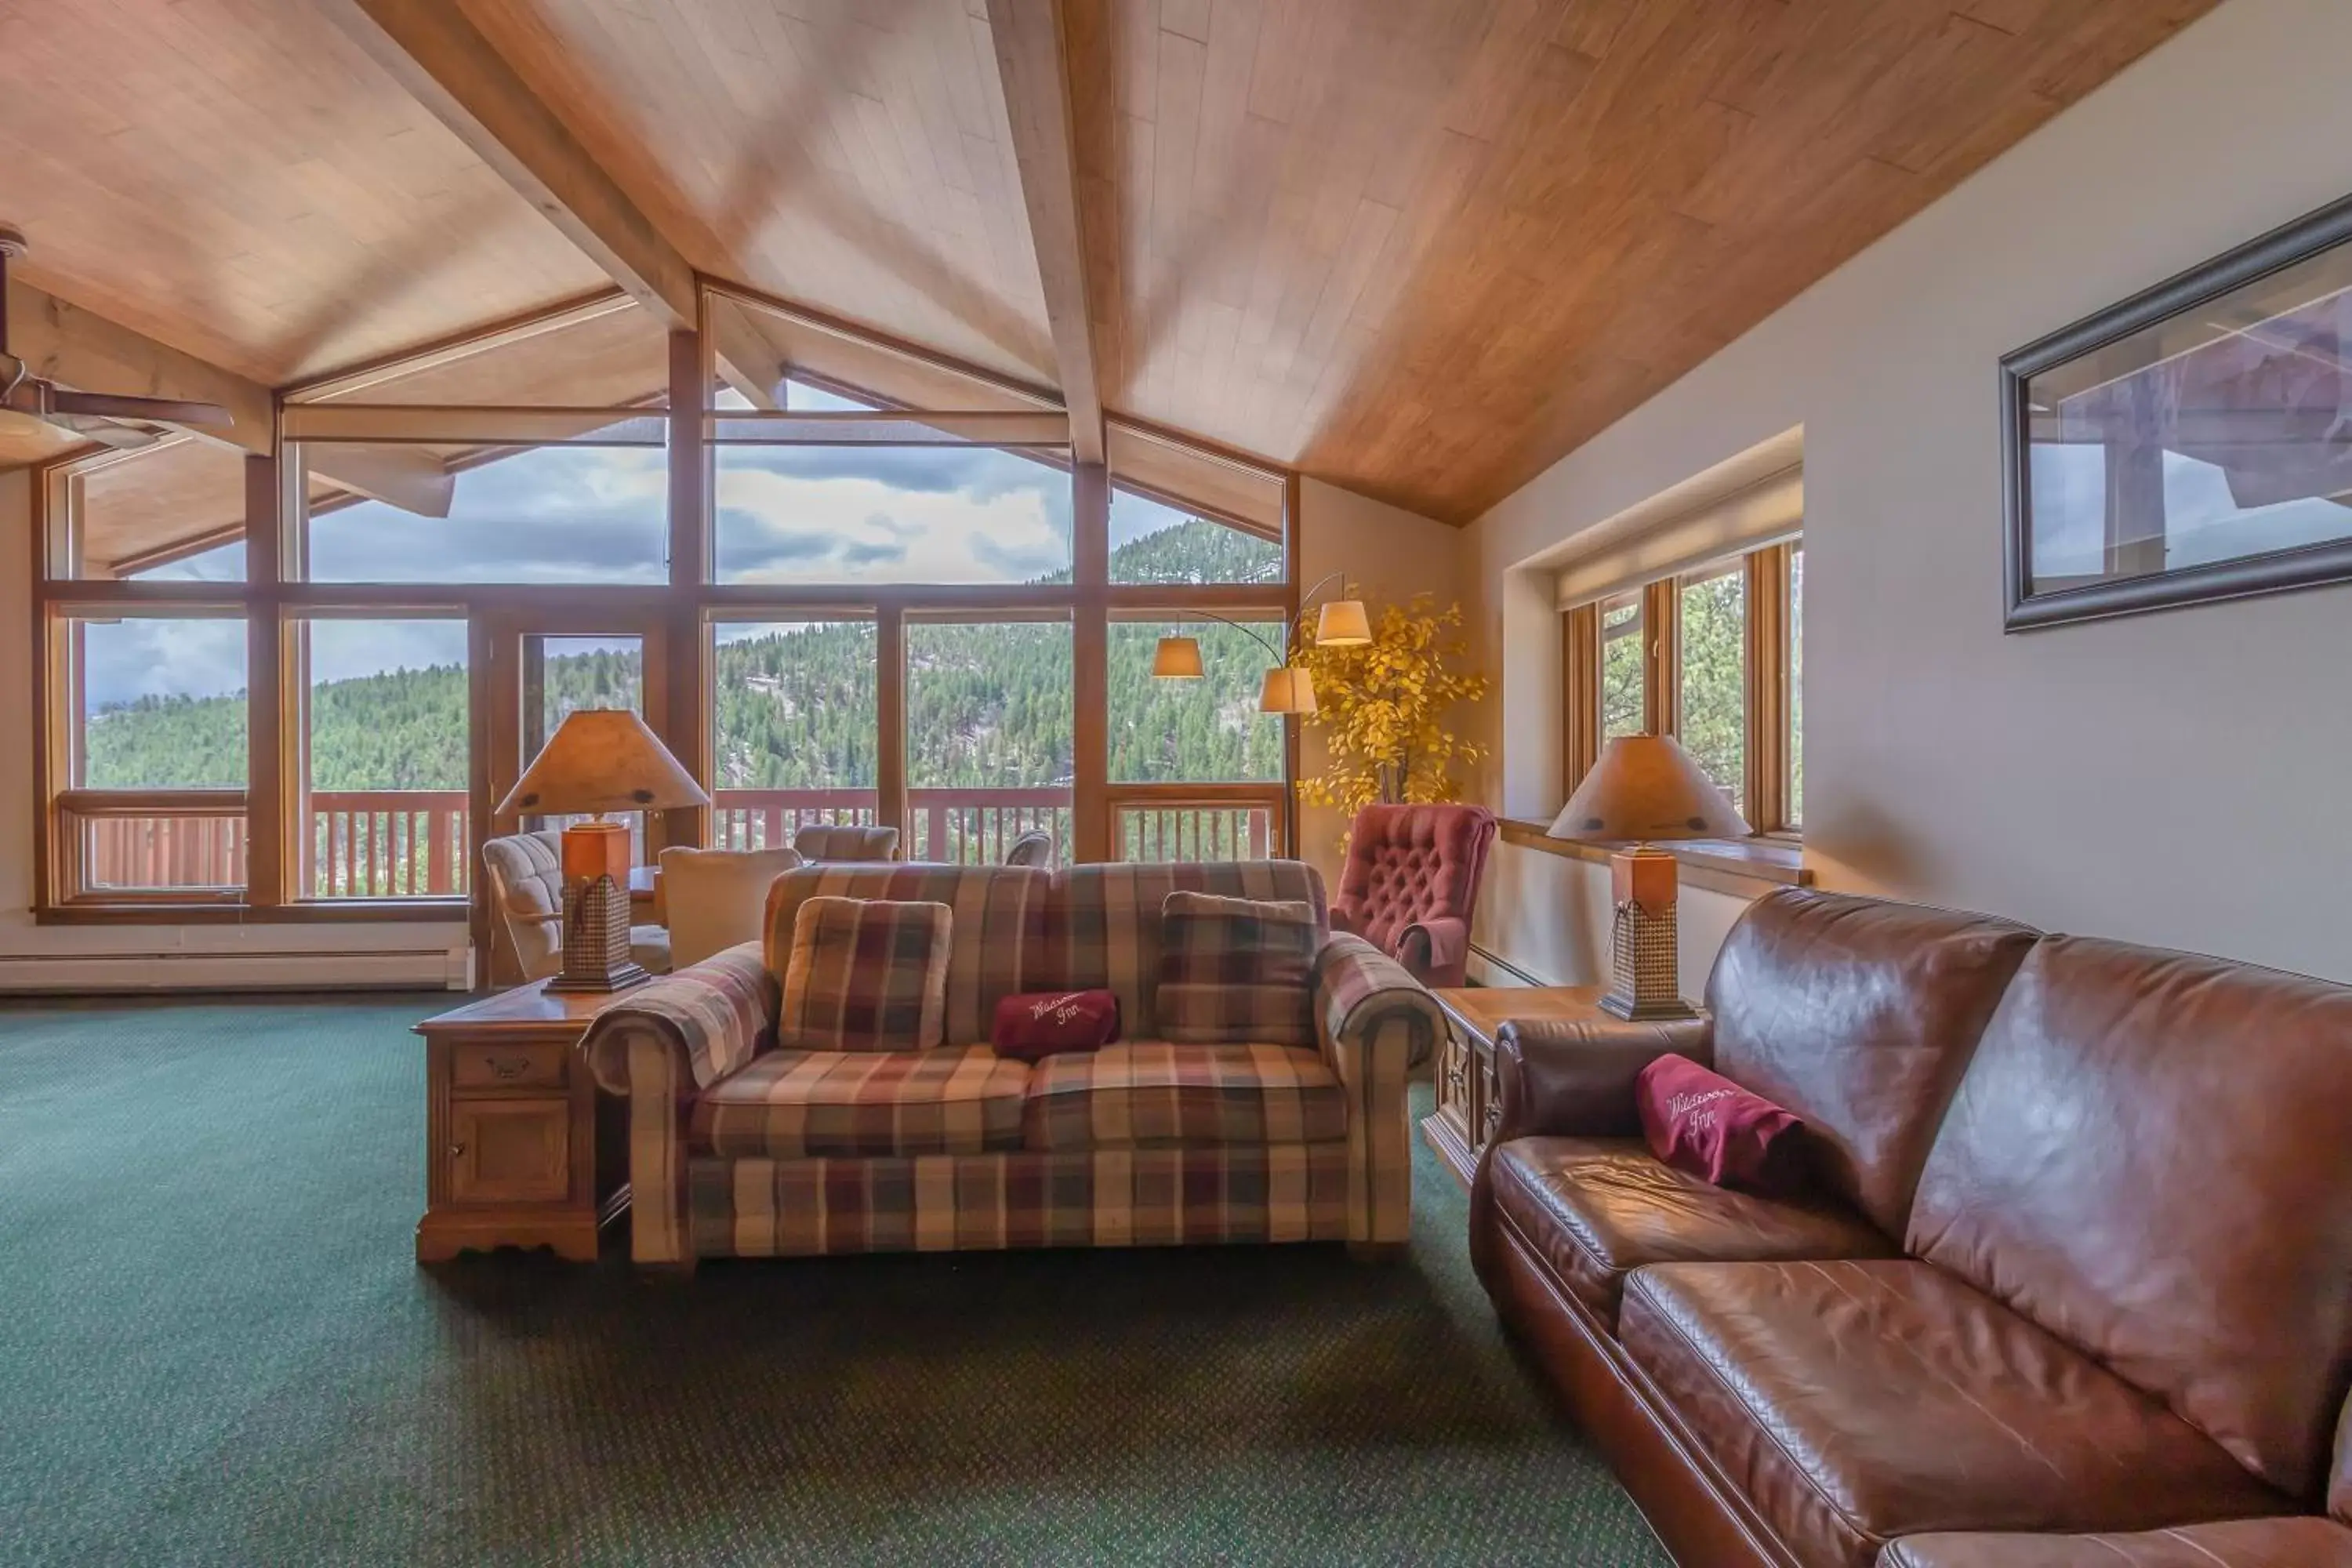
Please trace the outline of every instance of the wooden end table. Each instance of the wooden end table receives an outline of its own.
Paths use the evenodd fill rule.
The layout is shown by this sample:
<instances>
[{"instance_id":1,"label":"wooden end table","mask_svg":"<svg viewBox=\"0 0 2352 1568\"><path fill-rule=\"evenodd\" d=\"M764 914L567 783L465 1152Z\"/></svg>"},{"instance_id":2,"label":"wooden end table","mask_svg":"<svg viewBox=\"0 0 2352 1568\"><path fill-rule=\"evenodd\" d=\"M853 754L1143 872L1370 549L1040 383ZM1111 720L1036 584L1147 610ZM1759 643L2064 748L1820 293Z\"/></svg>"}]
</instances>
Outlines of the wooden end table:
<instances>
[{"instance_id":1,"label":"wooden end table","mask_svg":"<svg viewBox=\"0 0 2352 1568\"><path fill-rule=\"evenodd\" d=\"M446 1261L467 1249L549 1247L566 1260L593 1261L601 1227L626 1208L626 1182L612 1179L625 1171L624 1109L613 1101L601 1111L596 1086L575 1049L592 1019L618 994L550 993L541 980L477 1001L415 1025L427 1050L427 1208L416 1229L416 1258L421 1264Z\"/></svg>"},{"instance_id":2,"label":"wooden end table","mask_svg":"<svg viewBox=\"0 0 2352 1568\"><path fill-rule=\"evenodd\" d=\"M1448 1020L1447 1038L1440 1047L1435 1077L1435 1110L1421 1123L1424 1139L1466 1186L1471 1183L1479 1157L1500 1115L1499 1091L1494 1070L1495 1040L1504 1022L1601 1017L1597 1005L1604 988L1595 986L1475 987L1434 989L1433 994Z\"/></svg>"}]
</instances>

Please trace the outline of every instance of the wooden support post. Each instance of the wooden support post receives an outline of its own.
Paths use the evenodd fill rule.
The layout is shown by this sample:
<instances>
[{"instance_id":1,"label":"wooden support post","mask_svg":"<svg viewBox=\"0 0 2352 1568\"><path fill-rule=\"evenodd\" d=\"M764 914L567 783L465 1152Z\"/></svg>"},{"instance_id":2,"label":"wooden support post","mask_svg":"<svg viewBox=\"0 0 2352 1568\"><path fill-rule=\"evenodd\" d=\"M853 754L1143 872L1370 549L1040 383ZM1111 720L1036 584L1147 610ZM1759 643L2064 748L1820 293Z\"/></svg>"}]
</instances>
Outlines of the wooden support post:
<instances>
[{"instance_id":1,"label":"wooden support post","mask_svg":"<svg viewBox=\"0 0 2352 1568\"><path fill-rule=\"evenodd\" d=\"M281 550L285 534L281 506L286 492L278 456L249 456L245 458L245 543L248 583L262 592L247 602L247 902L253 907L278 907L290 896L287 853L293 847L288 809L289 784L281 739L287 713L283 692L283 626L272 592L281 581Z\"/></svg>"},{"instance_id":2,"label":"wooden support post","mask_svg":"<svg viewBox=\"0 0 2352 1568\"><path fill-rule=\"evenodd\" d=\"M907 670L904 611L898 605L884 605L877 610L877 824L899 828L901 858L915 858L912 824L908 813L905 685ZM935 844L929 847L934 858L944 855L943 847Z\"/></svg>"},{"instance_id":3,"label":"wooden support post","mask_svg":"<svg viewBox=\"0 0 2352 1568\"><path fill-rule=\"evenodd\" d=\"M1678 734L1680 723L1679 579L1669 577L1647 584L1643 590L1644 683L1644 720L1646 731L1654 734Z\"/></svg>"},{"instance_id":4,"label":"wooden support post","mask_svg":"<svg viewBox=\"0 0 2352 1568\"><path fill-rule=\"evenodd\" d=\"M1782 542L1751 552L1745 560L1747 625L1745 672L1748 700L1748 728L1746 749L1745 800L1749 826L1761 834L1788 828L1791 706L1790 686L1790 584L1791 546Z\"/></svg>"},{"instance_id":5,"label":"wooden support post","mask_svg":"<svg viewBox=\"0 0 2352 1568\"><path fill-rule=\"evenodd\" d=\"M710 461L706 413L712 374L708 336L697 329L669 334L668 567L672 595L662 632L666 647L657 661L647 649L647 668L657 662L667 667L667 687L654 725L666 745L707 791L715 785L715 772L710 752L708 635L694 597L711 578ZM666 811L658 840L648 844L649 852L666 846L702 847L709 843L709 817L705 808Z\"/></svg>"},{"instance_id":6,"label":"wooden support post","mask_svg":"<svg viewBox=\"0 0 2352 1568\"><path fill-rule=\"evenodd\" d=\"M1600 701L1601 645L1599 605L1588 604L1565 612L1561 617L1562 803L1573 793L1597 761L1601 743Z\"/></svg>"},{"instance_id":7,"label":"wooden support post","mask_svg":"<svg viewBox=\"0 0 2352 1568\"><path fill-rule=\"evenodd\" d=\"M1080 462L1073 469L1073 579L1076 588L1073 631L1074 684L1074 795L1071 858L1082 863L1113 859L1108 772L1108 605L1109 483L1104 464Z\"/></svg>"}]
</instances>

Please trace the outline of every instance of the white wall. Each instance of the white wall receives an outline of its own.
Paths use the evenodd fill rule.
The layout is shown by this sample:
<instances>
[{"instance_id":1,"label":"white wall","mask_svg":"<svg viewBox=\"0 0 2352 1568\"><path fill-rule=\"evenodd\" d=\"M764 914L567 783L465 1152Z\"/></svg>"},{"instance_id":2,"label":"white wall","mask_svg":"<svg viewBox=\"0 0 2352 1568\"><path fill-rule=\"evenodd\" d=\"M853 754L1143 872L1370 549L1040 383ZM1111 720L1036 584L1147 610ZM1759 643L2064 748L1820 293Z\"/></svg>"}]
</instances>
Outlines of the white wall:
<instances>
[{"instance_id":1,"label":"white wall","mask_svg":"<svg viewBox=\"0 0 2352 1568\"><path fill-rule=\"evenodd\" d=\"M1465 532L1446 524L1309 478L1301 482L1298 550L1300 587L1305 590L1328 573L1344 572L1347 583L1362 595L1375 616L1385 605L1404 603L1422 591L1433 594L1438 609L1465 598L1468 552ZM1300 821L1301 856L1318 867L1335 889L1339 868L1339 846L1348 826L1339 813L1327 808L1303 808ZM1318 772L1325 760L1320 731L1309 725L1302 731L1301 771L1307 775ZM1337 583L1324 595L1338 595Z\"/></svg>"},{"instance_id":2,"label":"white wall","mask_svg":"<svg viewBox=\"0 0 2352 1568\"><path fill-rule=\"evenodd\" d=\"M37 925L32 915L35 812L39 808L29 746L37 714L32 670L32 608L28 470L0 473L0 990L84 990L190 986L303 986L344 984L427 985L465 984L467 935L464 922L144 925L139 926Z\"/></svg>"},{"instance_id":3,"label":"white wall","mask_svg":"<svg viewBox=\"0 0 2352 1568\"><path fill-rule=\"evenodd\" d=\"M2004 637L1996 365L2001 354L2352 190L2352 100L2342 67L2352 56L2352 7L2338 0L2229 0L1496 508L1473 528L1480 634L1508 669L1507 703L1484 718L1504 753L1483 786L1498 806L1533 816L1558 805L1557 632L1525 566L1652 494L1801 426L1807 497L1805 715L1808 859L1822 885L2006 913L2043 926L2208 952L2352 981L2352 874L2342 813L2352 770L2352 591L2340 587ZM1580 940L1574 901L1513 857L1481 930L1505 951L1574 951Z\"/></svg>"}]
</instances>

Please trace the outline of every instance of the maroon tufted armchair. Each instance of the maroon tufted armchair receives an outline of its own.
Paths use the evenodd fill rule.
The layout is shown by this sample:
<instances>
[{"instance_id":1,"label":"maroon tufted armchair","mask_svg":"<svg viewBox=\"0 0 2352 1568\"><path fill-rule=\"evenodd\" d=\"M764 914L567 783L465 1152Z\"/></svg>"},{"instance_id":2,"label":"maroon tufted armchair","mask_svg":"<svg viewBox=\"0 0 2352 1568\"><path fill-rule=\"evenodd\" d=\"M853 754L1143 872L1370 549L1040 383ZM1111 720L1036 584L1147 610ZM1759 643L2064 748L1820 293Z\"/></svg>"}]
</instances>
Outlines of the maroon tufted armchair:
<instances>
[{"instance_id":1,"label":"maroon tufted armchair","mask_svg":"<svg viewBox=\"0 0 2352 1568\"><path fill-rule=\"evenodd\" d=\"M1483 807L1457 805L1374 805L1364 807L1354 820L1349 851L1330 914L1332 926L1365 937L1429 986L1458 987L1465 984L1470 921L1487 852L1496 832L1496 819Z\"/></svg>"}]
</instances>

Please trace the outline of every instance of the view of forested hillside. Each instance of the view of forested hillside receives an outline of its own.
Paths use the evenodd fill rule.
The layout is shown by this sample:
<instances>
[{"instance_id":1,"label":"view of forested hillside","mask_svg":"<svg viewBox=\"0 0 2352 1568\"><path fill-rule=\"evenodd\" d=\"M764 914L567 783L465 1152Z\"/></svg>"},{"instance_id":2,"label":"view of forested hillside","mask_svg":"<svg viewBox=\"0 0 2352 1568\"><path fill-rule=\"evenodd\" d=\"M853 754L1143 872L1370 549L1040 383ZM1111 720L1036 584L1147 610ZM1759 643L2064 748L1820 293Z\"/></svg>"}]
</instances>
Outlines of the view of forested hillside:
<instances>
[{"instance_id":1,"label":"view of forested hillside","mask_svg":"<svg viewBox=\"0 0 2352 1568\"><path fill-rule=\"evenodd\" d=\"M1068 784L1073 773L1071 631L1067 622L909 624L907 640L908 781L915 788L1029 787ZM715 660L717 785L721 788L873 788L877 776L877 636L870 621L723 628ZM1281 726L1256 710L1259 679L1272 656L1246 633L1210 622L1182 626L1115 623L1108 644L1111 778L1119 782L1267 780L1280 777ZM311 696L310 784L318 792L466 788L467 676L460 666L445 665L321 683ZM204 699L148 698L93 713L87 726L87 783L93 787L241 787L246 778L246 701L241 694ZM1219 524L1195 519L1118 546L1110 558L1114 582L1153 583L1252 580L1280 572L1278 549ZM549 713L634 703L643 679L635 650L602 649L548 658L543 687ZM1175 628L1200 639L1207 679L1157 681L1150 672L1157 638Z\"/></svg>"}]
</instances>

